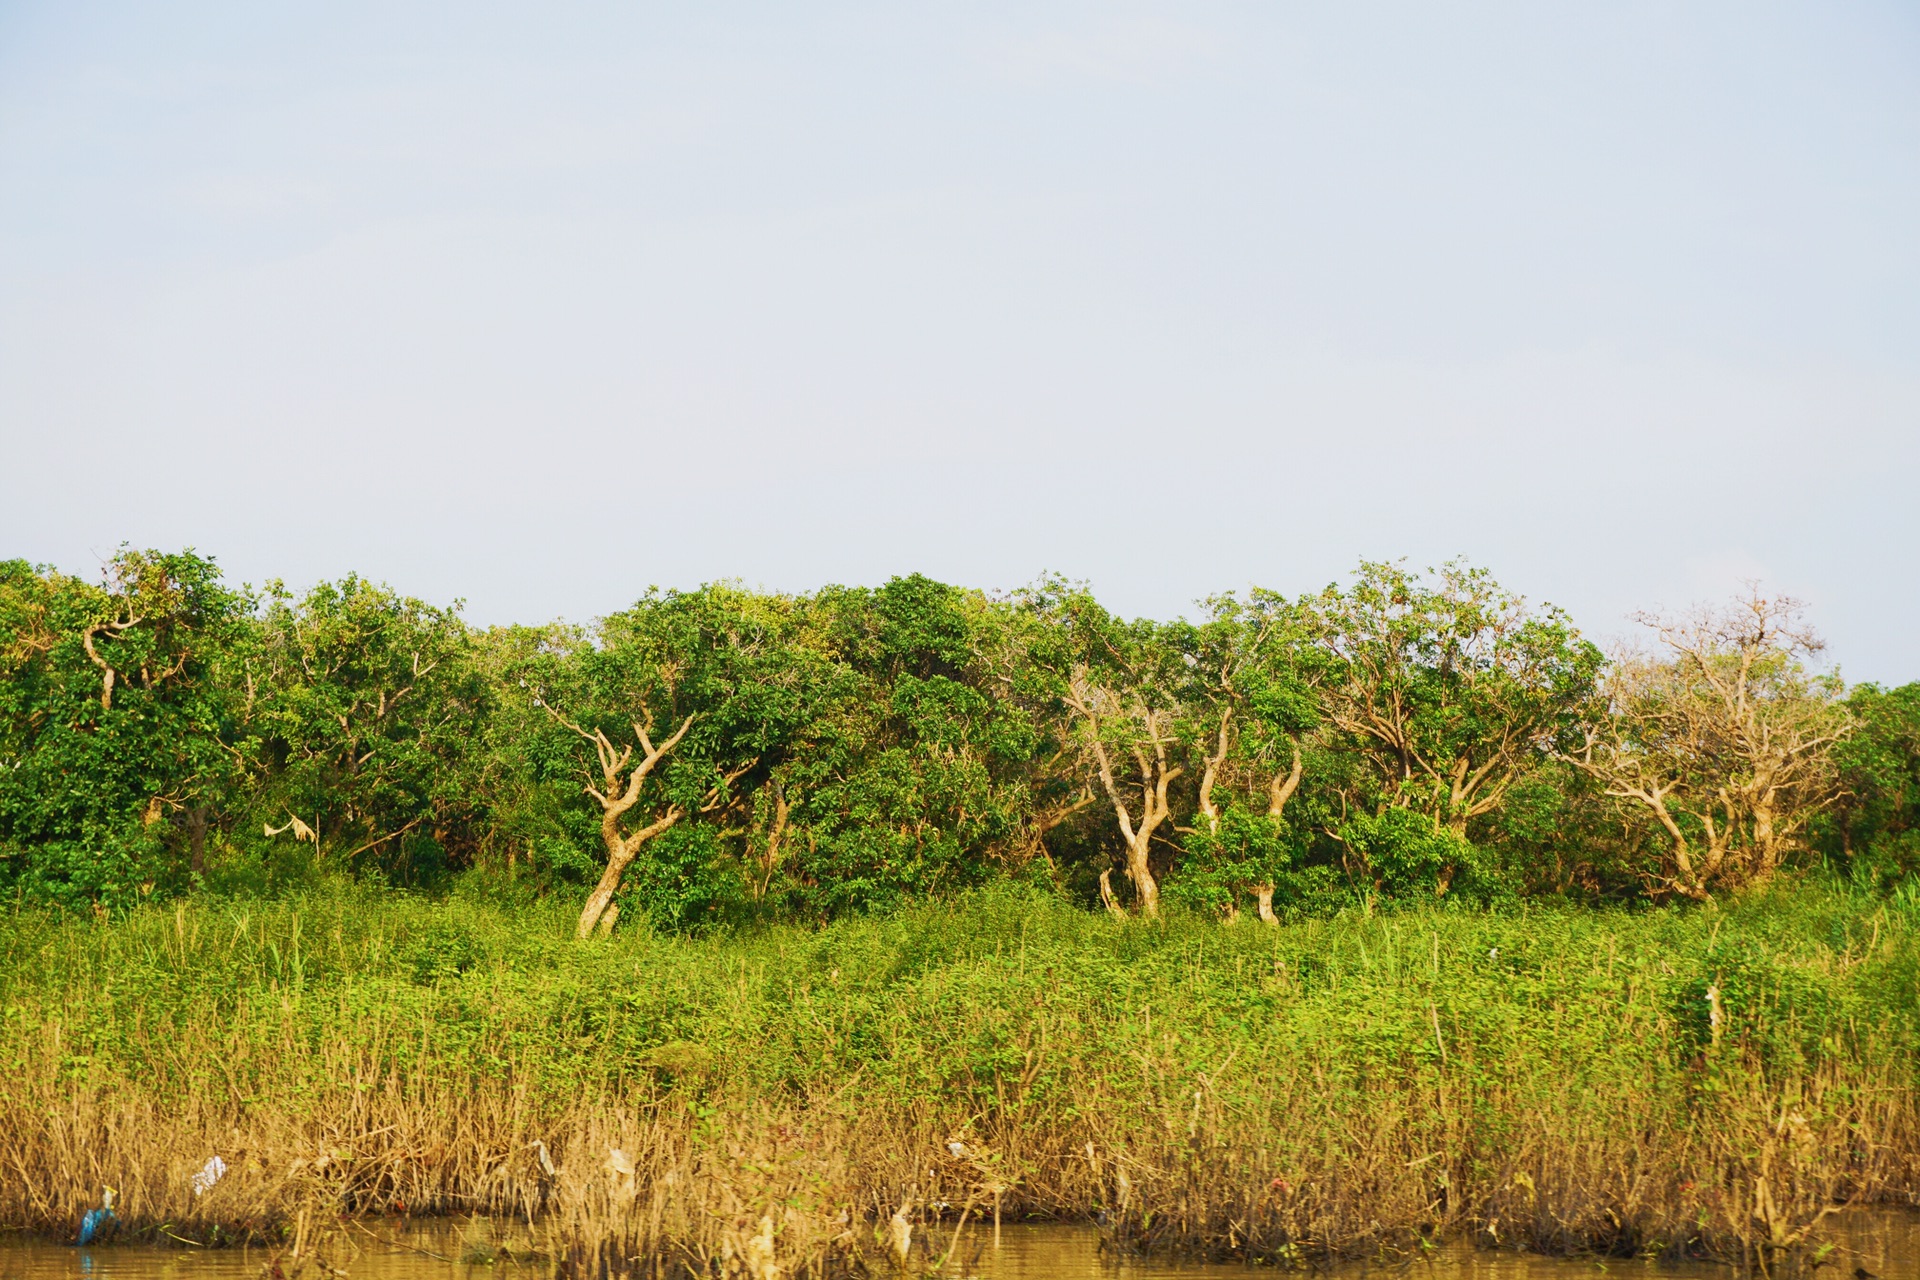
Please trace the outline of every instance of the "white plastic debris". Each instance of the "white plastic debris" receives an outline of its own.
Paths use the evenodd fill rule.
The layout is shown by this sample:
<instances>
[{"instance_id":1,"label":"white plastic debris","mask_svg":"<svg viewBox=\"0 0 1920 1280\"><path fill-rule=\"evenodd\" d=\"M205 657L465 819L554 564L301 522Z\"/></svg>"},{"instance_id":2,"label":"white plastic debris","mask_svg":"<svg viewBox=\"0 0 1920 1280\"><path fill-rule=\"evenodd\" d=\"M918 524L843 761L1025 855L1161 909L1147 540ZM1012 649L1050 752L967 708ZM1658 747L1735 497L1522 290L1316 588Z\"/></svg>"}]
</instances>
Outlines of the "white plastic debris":
<instances>
[{"instance_id":1,"label":"white plastic debris","mask_svg":"<svg viewBox=\"0 0 1920 1280\"><path fill-rule=\"evenodd\" d=\"M214 1154L191 1179L190 1184L194 1197L199 1197L216 1185L224 1175L228 1167L226 1163L219 1155Z\"/></svg>"},{"instance_id":2,"label":"white plastic debris","mask_svg":"<svg viewBox=\"0 0 1920 1280\"><path fill-rule=\"evenodd\" d=\"M617 1199L630 1203L637 1197L637 1188L634 1165L628 1154L618 1148L610 1148L608 1160L605 1165L610 1193Z\"/></svg>"},{"instance_id":3,"label":"white plastic debris","mask_svg":"<svg viewBox=\"0 0 1920 1280\"><path fill-rule=\"evenodd\" d=\"M758 1233L746 1241L743 1252L749 1275L754 1280L781 1280L782 1269L775 1260L775 1226L771 1215L764 1215L760 1221Z\"/></svg>"},{"instance_id":4,"label":"white plastic debris","mask_svg":"<svg viewBox=\"0 0 1920 1280\"><path fill-rule=\"evenodd\" d=\"M892 1216L889 1223L890 1244L897 1261L904 1264L909 1257L912 1238L912 1225L906 1213L907 1205L903 1204Z\"/></svg>"}]
</instances>

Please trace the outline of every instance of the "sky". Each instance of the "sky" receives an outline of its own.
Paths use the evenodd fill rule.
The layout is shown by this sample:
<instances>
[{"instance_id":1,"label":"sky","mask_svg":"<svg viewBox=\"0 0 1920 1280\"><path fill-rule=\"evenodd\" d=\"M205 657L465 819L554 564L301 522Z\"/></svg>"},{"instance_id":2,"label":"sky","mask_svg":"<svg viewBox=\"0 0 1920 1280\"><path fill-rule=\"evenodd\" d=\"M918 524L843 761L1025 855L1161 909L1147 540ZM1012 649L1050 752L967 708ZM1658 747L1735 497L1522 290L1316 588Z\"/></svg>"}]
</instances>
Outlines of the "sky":
<instances>
[{"instance_id":1,"label":"sky","mask_svg":"<svg viewBox=\"0 0 1920 1280\"><path fill-rule=\"evenodd\" d=\"M600 616L659 586L727 579L788 591L916 572L992 590L1063 572L1125 614L1173 617L1223 589L1318 590L1365 559L1471 560L1604 639L1631 634L1630 612L1728 596L1750 578L1803 599L1848 679L1920 679L1920 9L1910 4L954 4L136 4L0 0L0 553L92 575L120 543L212 553L234 581L306 584L356 571L488 623Z\"/></svg>"}]
</instances>

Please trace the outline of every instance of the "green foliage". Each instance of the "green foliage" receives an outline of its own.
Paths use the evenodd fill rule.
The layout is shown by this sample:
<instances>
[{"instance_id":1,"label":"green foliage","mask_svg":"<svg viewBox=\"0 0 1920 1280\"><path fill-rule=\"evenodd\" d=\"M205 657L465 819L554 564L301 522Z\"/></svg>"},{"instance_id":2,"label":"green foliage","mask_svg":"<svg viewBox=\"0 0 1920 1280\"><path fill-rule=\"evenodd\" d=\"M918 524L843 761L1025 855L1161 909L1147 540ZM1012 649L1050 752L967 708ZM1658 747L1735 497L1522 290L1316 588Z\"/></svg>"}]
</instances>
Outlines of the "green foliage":
<instances>
[{"instance_id":1,"label":"green foliage","mask_svg":"<svg viewBox=\"0 0 1920 1280\"><path fill-rule=\"evenodd\" d=\"M606 770L626 749L676 738L613 824L616 838L661 822L618 888L624 927L686 932L750 921L818 921L1008 882L1091 903L1117 868L1197 910L1231 914L1269 896L1281 914L1327 914L1358 903L1523 894L1593 901L1644 896L1665 853L1648 821L1578 760L1580 744L1613 713L1595 696L1601 657L1556 609L1529 606L1468 565L1421 576L1396 565L1363 564L1353 583L1295 601L1261 589L1205 600L1197 622L1125 621L1065 579L999 598L910 575L877 587L762 594L730 584L648 594L590 626L470 628L458 614L353 576L296 595L274 582L259 599L224 586L209 559L126 550L97 585L15 561L0 566L0 884L17 897L109 909L202 885L234 897L273 897L340 875L440 892L475 870L510 894L578 900L607 867ZM1847 704L1857 731L1832 748L1843 794L1813 835L1822 857L1887 890L1920 863L1920 690L1864 687ZM1782 817L1776 841L1799 851L1802 825Z\"/></svg>"},{"instance_id":2,"label":"green foliage","mask_svg":"<svg viewBox=\"0 0 1920 1280\"><path fill-rule=\"evenodd\" d=\"M1460 1107L1496 1095L1504 1108L1550 1107L1599 1091L1666 1090L1684 1127L1688 1097L1748 1052L1765 1071L1791 1072L1828 1059L1869 1063L1889 1087L1912 1088L1920 1053L1920 898L1893 902L1840 885L1818 883L1714 911L1463 910L1429 902L1384 915L1352 910L1269 929L1175 913L1156 925L1116 921L1005 886L815 929L773 927L690 938L641 929L583 947L571 943L571 904L424 898L345 885L268 904L215 900L135 910L108 926L29 909L0 914L0 1080L54 1042L87 1078L294 1107L340 1060L287 1047L328 1044L375 1077L512 1080L534 1107L561 1110L599 1091L651 1090L664 1075L750 1097L851 1089L876 1104L951 1105L958 1115L1015 1116L1042 1131L1071 1098L1099 1094L1115 1109L1149 1107L1140 1065L1168 1054L1207 1077L1225 1105L1254 1117L1273 1072L1306 1071L1328 1103L1360 1094L1381 1073L1444 1085ZM219 1055L179 1052L183 1038L213 1033ZM1716 988L1727 1020L1716 1040L1706 997Z\"/></svg>"},{"instance_id":3,"label":"green foliage","mask_svg":"<svg viewBox=\"0 0 1920 1280\"><path fill-rule=\"evenodd\" d=\"M1559 760L1549 760L1516 781L1505 795L1499 809L1473 827L1474 841L1499 878L1517 893L1594 901L1632 899L1643 890L1637 869L1649 860L1619 819L1612 803L1591 778Z\"/></svg>"},{"instance_id":4,"label":"green foliage","mask_svg":"<svg viewBox=\"0 0 1920 1280\"><path fill-rule=\"evenodd\" d=\"M1499 808L1507 790L1552 752L1574 746L1602 664L1602 654L1552 605L1536 609L1499 587L1486 571L1455 563L1444 566L1433 584L1395 564L1363 563L1351 588L1330 588L1310 605L1313 627L1336 668L1328 684L1327 712L1356 754L1372 763L1376 798L1414 805L1456 831Z\"/></svg>"},{"instance_id":5,"label":"green foliage","mask_svg":"<svg viewBox=\"0 0 1920 1280\"><path fill-rule=\"evenodd\" d=\"M182 881L206 828L208 811L229 798L238 772L238 735L229 679L235 654L244 644L247 597L222 587L214 562L189 552L172 554L124 549L109 562L100 586L16 561L0 564L0 875L26 894L58 901L121 905Z\"/></svg>"},{"instance_id":6,"label":"green foliage","mask_svg":"<svg viewBox=\"0 0 1920 1280\"><path fill-rule=\"evenodd\" d=\"M933 891L977 884L995 872L997 857L1016 836L1029 801L1027 765L1039 745L1033 720L990 679L979 651L992 607L983 597L917 576L895 580L877 591L830 589L812 600L813 649L833 663L821 715L790 744L772 776L777 786L756 812L763 894L806 914L875 907ZM780 803L791 810L782 848L766 852Z\"/></svg>"},{"instance_id":7,"label":"green foliage","mask_svg":"<svg viewBox=\"0 0 1920 1280\"><path fill-rule=\"evenodd\" d=\"M746 912L747 887L719 847L719 833L710 824L676 827L648 846L645 859L636 864L635 871L620 897L624 911L661 929L687 930L738 922Z\"/></svg>"},{"instance_id":8,"label":"green foliage","mask_svg":"<svg viewBox=\"0 0 1920 1280\"><path fill-rule=\"evenodd\" d=\"M1169 897L1193 907L1229 915L1262 887L1273 888L1282 904L1324 909L1329 905L1293 874L1299 858L1299 838L1284 822L1249 810L1235 798L1220 811L1217 827L1196 829L1183 839L1184 856L1169 889Z\"/></svg>"},{"instance_id":9,"label":"green foliage","mask_svg":"<svg viewBox=\"0 0 1920 1280\"><path fill-rule=\"evenodd\" d=\"M557 623L546 627L499 627L473 636L473 660L490 695L480 735L467 745L467 783L484 813L484 824L475 832L473 862L494 876L549 891L592 881L604 856L597 838L597 815L581 804L578 740L540 707L537 688L542 663L569 663L588 643L578 629Z\"/></svg>"},{"instance_id":10,"label":"green foliage","mask_svg":"<svg viewBox=\"0 0 1920 1280\"><path fill-rule=\"evenodd\" d=\"M1370 892L1394 899L1438 898L1452 891L1482 898L1499 895L1503 887L1483 853L1459 833L1436 823L1429 815L1412 809L1393 807L1374 815L1355 814L1339 829L1338 838L1352 853L1352 870Z\"/></svg>"},{"instance_id":11,"label":"green foliage","mask_svg":"<svg viewBox=\"0 0 1920 1280\"><path fill-rule=\"evenodd\" d=\"M1856 728L1835 750L1841 784L1841 800L1823 822L1818 841L1824 851L1866 882L1888 884L1920 871L1920 682L1888 690L1869 684L1856 688L1846 702Z\"/></svg>"},{"instance_id":12,"label":"green foliage","mask_svg":"<svg viewBox=\"0 0 1920 1280\"><path fill-rule=\"evenodd\" d=\"M456 611L436 608L355 577L320 584L296 602L279 583L271 584L248 667L247 724L262 777L251 815L284 840L306 839L318 862L366 863L401 881L431 880L471 838L473 801L465 764L486 712L488 693L473 665L471 636Z\"/></svg>"}]
</instances>

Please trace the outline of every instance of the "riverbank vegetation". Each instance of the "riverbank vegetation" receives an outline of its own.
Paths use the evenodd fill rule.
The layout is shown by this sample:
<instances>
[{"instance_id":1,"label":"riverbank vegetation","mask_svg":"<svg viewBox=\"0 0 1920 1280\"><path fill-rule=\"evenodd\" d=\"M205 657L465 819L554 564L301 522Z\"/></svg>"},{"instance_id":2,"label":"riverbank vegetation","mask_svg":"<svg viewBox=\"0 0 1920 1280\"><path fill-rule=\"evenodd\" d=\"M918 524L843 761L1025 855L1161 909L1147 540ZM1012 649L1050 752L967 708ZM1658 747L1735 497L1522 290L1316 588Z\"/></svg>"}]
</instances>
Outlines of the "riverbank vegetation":
<instances>
[{"instance_id":1,"label":"riverbank vegetation","mask_svg":"<svg viewBox=\"0 0 1920 1280\"><path fill-rule=\"evenodd\" d=\"M184 1240L308 1238L336 1213L479 1211L522 1218L569 1274L824 1275L937 1260L962 1223L998 1212L1099 1218L1109 1244L1291 1263L1469 1235L1491 1246L1804 1259L1834 1205L1920 1197L1914 1063L1920 1062L1920 687L1845 686L1795 603L1762 595L1645 620L1645 647L1603 654L1559 610L1518 599L1477 568L1363 564L1350 581L1295 599L1258 589L1204 601L1193 621L1123 620L1059 579L998 597L910 576L875 589L658 591L589 626L472 628L459 615L354 577L295 594L233 587L198 554L123 551L97 583L12 561L0 573L0 1221L65 1233L110 1185L126 1228ZM217 1155L227 1173L200 1195L191 1181Z\"/></svg>"},{"instance_id":2,"label":"riverbank vegetation","mask_svg":"<svg viewBox=\"0 0 1920 1280\"><path fill-rule=\"evenodd\" d=\"M1785 1256L1837 1203L1911 1200L1920 1186L1914 1086L1920 1055L1920 895L1805 884L1702 910L1417 907L1231 928L1176 907L1159 921L1117 920L1017 886L811 929L776 926L696 938L636 928L579 944L570 903L493 902L466 890L440 901L349 885L272 903L201 900L135 908L118 921L20 912L0 932L0 1001L6 1020L0 1087L0 1214L16 1223L65 1232L107 1184L126 1224L196 1240L334 1212L481 1211L530 1220L583 1274L642 1255L668 1270L748 1272L756 1254L791 1271L884 1265L895 1215L937 1255L963 1214L1103 1216L1112 1242L1290 1262L1471 1234L1485 1243L1543 1249ZM212 1153L231 1171L202 1198L189 1180Z\"/></svg>"}]
</instances>

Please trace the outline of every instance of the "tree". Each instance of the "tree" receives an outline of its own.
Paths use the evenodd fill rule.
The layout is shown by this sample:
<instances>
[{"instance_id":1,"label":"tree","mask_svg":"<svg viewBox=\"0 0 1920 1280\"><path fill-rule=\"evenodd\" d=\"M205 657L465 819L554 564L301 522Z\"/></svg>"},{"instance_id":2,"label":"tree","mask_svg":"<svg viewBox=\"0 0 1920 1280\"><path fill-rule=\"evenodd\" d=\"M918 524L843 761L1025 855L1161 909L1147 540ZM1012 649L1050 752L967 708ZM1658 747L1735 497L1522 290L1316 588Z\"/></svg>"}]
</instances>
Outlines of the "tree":
<instances>
[{"instance_id":1,"label":"tree","mask_svg":"<svg viewBox=\"0 0 1920 1280\"><path fill-rule=\"evenodd\" d=\"M1320 716L1316 683L1325 665L1312 647L1298 609L1278 594L1256 590L1244 601L1229 595L1207 600L1208 620L1181 635L1190 676L1186 724L1190 753L1201 762L1194 825L1186 834L1183 873L1197 881L1184 896L1209 898L1230 917L1237 913L1237 895L1252 893L1260 920L1273 925L1275 887L1293 861L1286 809L1302 783L1307 756L1300 738L1315 727Z\"/></svg>"},{"instance_id":2,"label":"tree","mask_svg":"<svg viewBox=\"0 0 1920 1280\"><path fill-rule=\"evenodd\" d=\"M1013 652L1012 684L1001 681L1009 608L982 595L913 575L892 580L876 590L830 587L799 603L794 648L808 656L809 715L784 744L754 802L751 860L756 895L814 915L886 905L920 894L973 884L1022 863L1029 853L1037 764L1047 736L1022 691L1026 669L1023 653Z\"/></svg>"},{"instance_id":3,"label":"tree","mask_svg":"<svg viewBox=\"0 0 1920 1280\"><path fill-rule=\"evenodd\" d=\"M222 585L215 563L190 551L171 553L124 548L107 563L99 585L19 561L0 563L0 852L11 866L10 876L39 897L117 902L200 868L209 812L237 775L239 756L222 667L247 632L250 600Z\"/></svg>"},{"instance_id":4,"label":"tree","mask_svg":"<svg viewBox=\"0 0 1920 1280\"><path fill-rule=\"evenodd\" d=\"M320 583L296 601L279 582L270 583L257 654L247 662L246 724L256 738L263 773L255 813L269 834L308 841L316 859L346 863L367 856L405 877L418 874L420 857L446 858L448 843L471 839L463 821L477 803L469 770L486 714L485 687L472 662L472 639L456 608L438 608L351 575L337 583Z\"/></svg>"},{"instance_id":5,"label":"tree","mask_svg":"<svg viewBox=\"0 0 1920 1280\"><path fill-rule=\"evenodd\" d=\"M1896 877L1920 868L1920 682L1889 689L1868 683L1855 687L1846 698L1852 729L1833 749L1838 789L1824 832L1823 848L1858 874Z\"/></svg>"},{"instance_id":6,"label":"tree","mask_svg":"<svg viewBox=\"0 0 1920 1280\"><path fill-rule=\"evenodd\" d=\"M1715 890L1764 882L1800 844L1811 818L1837 797L1834 749L1851 725L1838 675L1812 673L1805 664L1824 647L1801 617L1804 608L1794 599L1763 597L1756 588L1724 608L1700 608L1679 617L1636 615L1657 636L1659 651L1620 654L1604 681L1605 713L1589 731L1573 762L1599 780L1609 795L1629 802L1651 817L1665 836L1668 853L1651 879L1658 890L1704 900Z\"/></svg>"},{"instance_id":7,"label":"tree","mask_svg":"<svg viewBox=\"0 0 1920 1280\"><path fill-rule=\"evenodd\" d=\"M795 624L793 600L783 597L756 597L732 587L716 586L693 592L651 592L631 608L601 621L592 646L574 655L544 655L529 672L532 690L555 724L594 752L583 790L597 805L605 863L583 906L577 927L579 937L612 927L625 875L642 853L689 820L743 816L749 794L737 784L758 769L762 776L780 746L808 716L806 661L785 642ZM717 832L687 846L698 855L676 874L701 878L713 870Z\"/></svg>"},{"instance_id":8,"label":"tree","mask_svg":"<svg viewBox=\"0 0 1920 1280\"><path fill-rule=\"evenodd\" d=\"M603 728L586 729L556 713L556 720L594 746L605 790L588 783L585 789L602 807L600 831L607 853L607 863L600 879L583 906L577 929L578 937L586 938L603 920L610 929L618 911L613 902L627 868L645 844L678 824L690 810L673 799L633 830L623 830L623 819L641 798L642 791L655 768L685 737L698 713L689 713L657 747L651 737L652 714L643 702L641 720L632 723L632 731L643 752L636 761L632 743L616 747ZM700 812L708 812L724 797L718 793L700 805Z\"/></svg>"},{"instance_id":9,"label":"tree","mask_svg":"<svg viewBox=\"0 0 1920 1280\"><path fill-rule=\"evenodd\" d=\"M1332 587L1306 605L1317 640L1332 663L1322 694L1327 720L1370 765L1379 788L1377 803L1416 808L1458 835L1466 836L1470 823L1498 808L1511 786L1577 734L1603 660L1600 654L1554 606L1535 608L1499 587L1486 571L1455 563L1442 567L1434 584L1391 564L1363 563L1353 585L1344 592Z\"/></svg>"},{"instance_id":10,"label":"tree","mask_svg":"<svg viewBox=\"0 0 1920 1280\"><path fill-rule=\"evenodd\" d=\"M1126 870L1137 909L1147 918L1158 917L1160 890L1152 865L1152 841L1173 816L1170 786L1186 772L1178 729L1181 690L1190 677L1170 632L1149 621L1123 623L1102 609L1085 590L1052 580L1023 593L1020 604L1038 624L1034 655L1051 673L1054 693L1067 714L1073 742L1097 792L1108 800L1124 845ZM1108 869L1100 874L1101 895L1111 911L1120 912Z\"/></svg>"}]
</instances>

